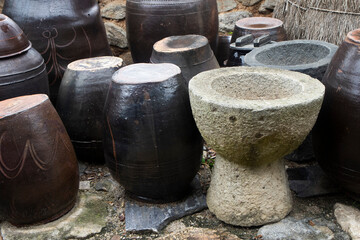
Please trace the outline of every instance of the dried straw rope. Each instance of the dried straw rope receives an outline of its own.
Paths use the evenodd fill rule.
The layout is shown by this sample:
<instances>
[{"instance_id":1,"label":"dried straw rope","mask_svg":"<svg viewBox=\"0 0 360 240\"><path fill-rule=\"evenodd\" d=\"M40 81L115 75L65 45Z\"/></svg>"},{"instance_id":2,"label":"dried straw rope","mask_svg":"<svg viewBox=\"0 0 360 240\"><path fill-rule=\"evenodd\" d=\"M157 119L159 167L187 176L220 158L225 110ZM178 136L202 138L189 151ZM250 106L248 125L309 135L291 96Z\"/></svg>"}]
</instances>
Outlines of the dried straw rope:
<instances>
[{"instance_id":1,"label":"dried straw rope","mask_svg":"<svg viewBox=\"0 0 360 240\"><path fill-rule=\"evenodd\" d=\"M360 28L360 0L280 0L275 8L274 17L278 18L284 21L284 26L287 32L289 39L312 39L325 41L339 45L343 40L348 32L355 29Z\"/></svg>"}]
</instances>

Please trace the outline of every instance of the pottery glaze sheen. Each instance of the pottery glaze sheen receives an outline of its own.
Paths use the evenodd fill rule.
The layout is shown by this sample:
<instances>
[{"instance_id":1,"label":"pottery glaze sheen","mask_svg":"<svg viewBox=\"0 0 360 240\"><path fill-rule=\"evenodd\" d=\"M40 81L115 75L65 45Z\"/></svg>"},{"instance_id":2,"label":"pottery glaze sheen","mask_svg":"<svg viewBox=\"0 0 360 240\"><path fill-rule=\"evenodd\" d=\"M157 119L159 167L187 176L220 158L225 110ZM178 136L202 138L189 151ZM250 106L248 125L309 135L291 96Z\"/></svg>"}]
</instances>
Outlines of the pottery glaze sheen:
<instances>
[{"instance_id":1,"label":"pottery glaze sheen","mask_svg":"<svg viewBox=\"0 0 360 240\"><path fill-rule=\"evenodd\" d=\"M187 89L179 67L173 64L165 63L161 64L135 64L122 68L114 74L105 105L104 112L105 116L104 147L106 162L113 176L133 197L146 200L169 201L177 200L183 197L189 189L190 185L200 166L202 147L202 139L192 116Z\"/></svg>"},{"instance_id":2,"label":"pottery glaze sheen","mask_svg":"<svg viewBox=\"0 0 360 240\"><path fill-rule=\"evenodd\" d=\"M44 223L57 219L72 209L76 201L79 183L78 166L74 150L64 127L57 113L46 95L38 94L8 99L0 102L0 220L5 220L14 225L26 225Z\"/></svg>"},{"instance_id":3,"label":"pottery glaze sheen","mask_svg":"<svg viewBox=\"0 0 360 240\"><path fill-rule=\"evenodd\" d=\"M315 155L320 165L326 173L336 181L339 185L352 194L355 198L360 199L360 131L359 125L360 119L360 50L360 28L349 33L344 41L335 54L326 72L322 81L326 88L324 102L316 124L313 130L313 139Z\"/></svg>"},{"instance_id":4,"label":"pottery glaze sheen","mask_svg":"<svg viewBox=\"0 0 360 240\"><path fill-rule=\"evenodd\" d=\"M152 51L153 44L158 41L166 37L179 35L194 34L202 35L208 38L211 48L216 52L218 32L218 17L217 4L216 0L126 0L126 11L127 37L132 56L134 62L149 62Z\"/></svg>"},{"instance_id":5,"label":"pottery glaze sheen","mask_svg":"<svg viewBox=\"0 0 360 240\"><path fill-rule=\"evenodd\" d=\"M23 0L7 0L4 4L3 13L12 18L23 30L32 43L34 48L41 53L46 63L50 87L51 100L55 102L62 77L67 65L74 60L96 56L112 55L111 53L106 36L104 25L101 18L98 4L96 0L64 0L60 1L56 0L39 0L35 1Z\"/></svg>"}]
</instances>

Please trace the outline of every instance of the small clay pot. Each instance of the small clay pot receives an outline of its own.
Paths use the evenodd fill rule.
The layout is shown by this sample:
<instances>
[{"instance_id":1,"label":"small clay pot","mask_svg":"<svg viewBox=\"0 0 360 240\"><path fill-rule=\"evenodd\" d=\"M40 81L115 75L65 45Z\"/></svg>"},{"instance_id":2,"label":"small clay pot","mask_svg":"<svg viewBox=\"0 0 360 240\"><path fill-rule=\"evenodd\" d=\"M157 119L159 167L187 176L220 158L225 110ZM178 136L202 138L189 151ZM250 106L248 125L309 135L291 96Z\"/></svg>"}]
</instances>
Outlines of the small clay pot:
<instances>
[{"instance_id":1,"label":"small clay pot","mask_svg":"<svg viewBox=\"0 0 360 240\"><path fill-rule=\"evenodd\" d=\"M34 48L42 55L45 60L49 81L51 97L51 101L55 104L62 77L67 66L71 62L80 59L99 56L111 55L111 51L107 40L105 28L101 18L97 0L64 0L60 1L56 0L38 0L34 1L22 0L6 0L3 7L3 12L10 17L21 27L28 38L32 43Z\"/></svg>"},{"instance_id":2,"label":"small clay pot","mask_svg":"<svg viewBox=\"0 0 360 240\"><path fill-rule=\"evenodd\" d=\"M218 13L216 0L126 0L126 24L128 44L132 55L133 61L137 63L142 62L149 62L152 52L154 43L166 37L179 35L194 34L202 35L208 38L211 47L216 53L218 32Z\"/></svg>"},{"instance_id":3,"label":"small clay pot","mask_svg":"<svg viewBox=\"0 0 360 240\"><path fill-rule=\"evenodd\" d=\"M154 200L161 201L172 201L183 197L189 189L192 180L199 169L202 151L202 139L197 129L191 112L187 88L179 67L173 64L165 63L163 64L135 64L122 68L114 74L104 110L105 118L104 145L106 162L113 176L133 197L150 201Z\"/></svg>"},{"instance_id":4,"label":"small clay pot","mask_svg":"<svg viewBox=\"0 0 360 240\"><path fill-rule=\"evenodd\" d=\"M102 142L103 132L102 125L103 127L102 117L104 104L113 73L117 71L123 64L123 59L116 57L108 57L100 57L78 60L69 64L63 78L60 86L57 104L57 110L67 130L75 149L78 159L82 161L104 163L104 156Z\"/></svg>"},{"instance_id":5,"label":"small clay pot","mask_svg":"<svg viewBox=\"0 0 360 240\"><path fill-rule=\"evenodd\" d=\"M46 95L38 94L8 99L0 102L0 216L0 220L5 220L15 225L25 225L43 223L59 218L70 210L75 204L79 185L78 166L74 150L64 127L57 113Z\"/></svg>"},{"instance_id":6,"label":"small clay pot","mask_svg":"<svg viewBox=\"0 0 360 240\"><path fill-rule=\"evenodd\" d=\"M0 71L0 101L10 98L25 95L40 93L49 94L49 86L44 61L40 54L35 49L31 48L31 44L28 40L23 32L17 24L5 15L0 14L0 40L0 62L1 66Z\"/></svg>"},{"instance_id":7,"label":"small clay pot","mask_svg":"<svg viewBox=\"0 0 360 240\"><path fill-rule=\"evenodd\" d=\"M207 38L203 36L197 35L185 35L181 36L173 36L165 38L159 41L154 44L153 51L150 61L152 63L172 63L180 67L182 73L187 83L189 82L192 77L201 72L213 69L219 68L219 65L209 45Z\"/></svg>"},{"instance_id":8,"label":"small clay pot","mask_svg":"<svg viewBox=\"0 0 360 240\"><path fill-rule=\"evenodd\" d=\"M283 26L283 22L279 19L267 17L250 17L248 18L244 18L236 22L233 33L232 37L231 42L235 42L237 38L248 34L252 34L256 38L265 35L269 34L272 41L283 41L287 40L286 34Z\"/></svg>"},{"instance_id":9,"label":"small clay pot","mask_svg":"<svg viewBox=\"0 0 360 240\"><path fill-rule=\"evenodd\" d=\"M315 156L323 170L344 189L352 194L355 198L360 199L360 150L359 146L360 142L360 130L359 126L360 114L360 54L359 50L360 46L360 28L349 33L344 41L332 59L322 81L326 88L324 102L316 124L313 130L313 140Z\"/></svg>"},{"instance_id":10,"label":"small clay pot","mask_svg":"<svg viewBox=\"0 0 360 240\"><path fill-rule=\"evenodd\" d=\"M231 36L219 36L218 39L218 45L216 55L216 57L220 66L221 67L225 67L225 61L229 58L230 52L230 50Z\"/></svg>"}]
</instances>

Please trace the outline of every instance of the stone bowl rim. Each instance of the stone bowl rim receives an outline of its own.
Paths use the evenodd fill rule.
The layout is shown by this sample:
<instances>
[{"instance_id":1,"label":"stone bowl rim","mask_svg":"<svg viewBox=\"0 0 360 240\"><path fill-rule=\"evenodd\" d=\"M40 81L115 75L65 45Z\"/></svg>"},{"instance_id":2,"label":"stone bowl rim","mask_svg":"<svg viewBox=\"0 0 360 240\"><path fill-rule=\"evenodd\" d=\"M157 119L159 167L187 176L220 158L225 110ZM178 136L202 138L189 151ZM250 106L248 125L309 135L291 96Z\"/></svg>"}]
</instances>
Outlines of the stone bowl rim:
<instances>
[{"instance_id":1,"label":"stone bowl rim","mask_svg":"<svg viewBox=\"0 0 360 240\"><path fill-rule=\"evenodd\" d=\"M254 111L260 111L272 109L281 109L290 108L297 105L310 105L315 101L323 98L325 91L325 86L320 81L305 74L286 70L262 67L230 67L228 68L224 68L216 69L199 73L190 80L189 85L190 101L193 95L200 97L201 101L213 104L213 105L232 109L240 109ZM211 88L212 82L220 77L235 74L242 74L245 73L253 73L262 74L267 76L271 75L280 76L284 78L288 78L301 85L301 91L290 96L276 99L258 100L240 99L229 96L225 96Z\"/></svg>"},{"instance_id":2,"label":"stone bowl rim","mask_svg":"<svg viewBox=\"0 0 360 240\"><path fill-rule=\"evenodd\" d=\"M314 40L291 40L289 41L284 41L266 45L255 49L249 53L245 55L244 62L245 66L254 66L274 68L295 71L303 71L307 69L312 69L323 66L327 66L331 60L338 48L338 46L324 41ZM291 65L267 65L260 62L256 60L256 56L260 53L269 49L285 45L303 44L309 43L315 45L320 45L329 49L329 54L325 57L315 62L303 64Z\"/></svg>"}]
</instances>

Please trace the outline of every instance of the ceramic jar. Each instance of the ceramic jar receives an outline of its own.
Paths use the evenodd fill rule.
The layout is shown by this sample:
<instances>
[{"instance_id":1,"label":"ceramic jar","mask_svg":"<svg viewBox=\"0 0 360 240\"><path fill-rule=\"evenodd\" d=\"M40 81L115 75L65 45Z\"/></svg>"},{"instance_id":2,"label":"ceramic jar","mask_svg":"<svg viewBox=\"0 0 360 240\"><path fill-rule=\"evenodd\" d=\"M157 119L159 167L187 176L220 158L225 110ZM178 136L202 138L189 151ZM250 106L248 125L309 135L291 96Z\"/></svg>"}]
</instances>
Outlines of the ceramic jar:
<instances>
[{"instance_id":1,"label":"ceramic jar","mask_svg":"<svg viewBox=\"0 0 360 240\"><path fill-rule=\"evenodd\" d=\"M192 77L199 73L207 70L219 68L219 65L216 59L214 54L209 45L206 37L199 35L184 35L182 36L173 36L165 38L155 43L153 47L153 51L150 60L151 63L172 63L180 67L183 76L188 84L188 83Z\"/></svg>"},{"instance_id":2,"label":"ceramic jar","mask_svg":"<svg viewBox=\"0 0 360 240\"><path fill-rule=\"evenodd\" d=\"M1 64L0 73L0 101L10 98L25 95L40 93L49 94L49 89L47 76L44 61L40 54L36 50L31 47L31 44L23 32L17 24L5 15L0 14L0 28L6 30L0 31L0 66Z\"/></svg>"},{"instance_id":3,"label":"ceramic jar","mask_svg":"<svg viewBox=\"0 0 360 240\"><path fill-rule=\"evenodd\" d=\"M216 51L218 32L218 17L217 4L216 0L126 0L126 11L127 37L132 56L134 62L149 62L152 51L153 44L158 41L166 37L178 35L197 34L207 37L214 52Z\"/></svg>"},{"instance_id":4,"label":"ceramic jar","mask_svg":"<svg viewBox=\"0 0 360 240\"><path fill-rule=\"evenodd\" d=\"M75 149L78 159L83 161L92 162L104 162L104 156L102 142L102 132L103 120L102 116L104 104L113 73L119 69L123 64L122 58L106 56L78 60L69 64L66 70L60 86L57 104L57 110L68 132Z\"/></svg>"},{"instance_id":5,"label":"ceramic jar","mask_svg":"<svg viewBox=\"0 0 360 240\"><path fill-rule=\"evenodd\" d=\"M75 204L79 185L78 166L75 154L69 138L63 125L57 113L45 94L37 94L8 99L0 102L0 216L0 220L5 220L15 225L25 225L43 223L59 218L70 210Z\"/></svg>"},{"instance_id":6,"label":"ceramic jar","mask_svg":"<svg viewBox=\"0 0 360 240\"><path fill-rule=\"evenodd\" d=\"M322 169L343 188L354 195L358 200L360 196L360 151L359 147L360 141L360 131L359 127L360 109L360 54L359 50L360 46L360 28L349 33L344 41L335 54L326 72L322 81L326 88L324 102L316 124L313 130L313 139L315 155Z\"/></svg>"},{"instance_id":7,"label":"ceramic jar","mask_svg":"<svg viewBox=\"0 0 360 240\"><path fill-rule=\"evenodd\" d=\"M67 65L71 62L78 59L98 56L111 55L103 22L102 23L98 4L96 0L65 0L61 1L55 0L38 0L34 1L22 0L8 0L4 3L3 12L17 22L32 43L34 48L41 53L46 63L50 87L51 101L55 102L62 77Z\"/></svg>"},{"instance_id":8,"label":"ceramic jar","mask_svg":"<svg viewBox=\"0 0 360 240\"><path fill-rule=\"evenodd\" d=\"M202 151L202 139L197 129L191 112L187 88L178 66L167 63L161 64L135 64L122 68L114 74L105 105L105 127L104 136L105 160L114 178L134 197L147 200L168 201L176 200L184 196L189 188L191 182L199 169Z\"/></svg>"},{"instance_id":9,"label":"ceramic jar","mask_svg":"<svg viewBox=\"0 0 360 240\"><path fill-rule=\"evenodd\" d=\"M231 42L235 42L237 38L248 34L252 34L256 38L265 35L269 34L272 41L284 41L287 39L285 31L283 27L283 22L279 19L267 17L250 17L248 18L244 18L236 22L233 33L232 37Z\"/></svg>"}]
</instances>

